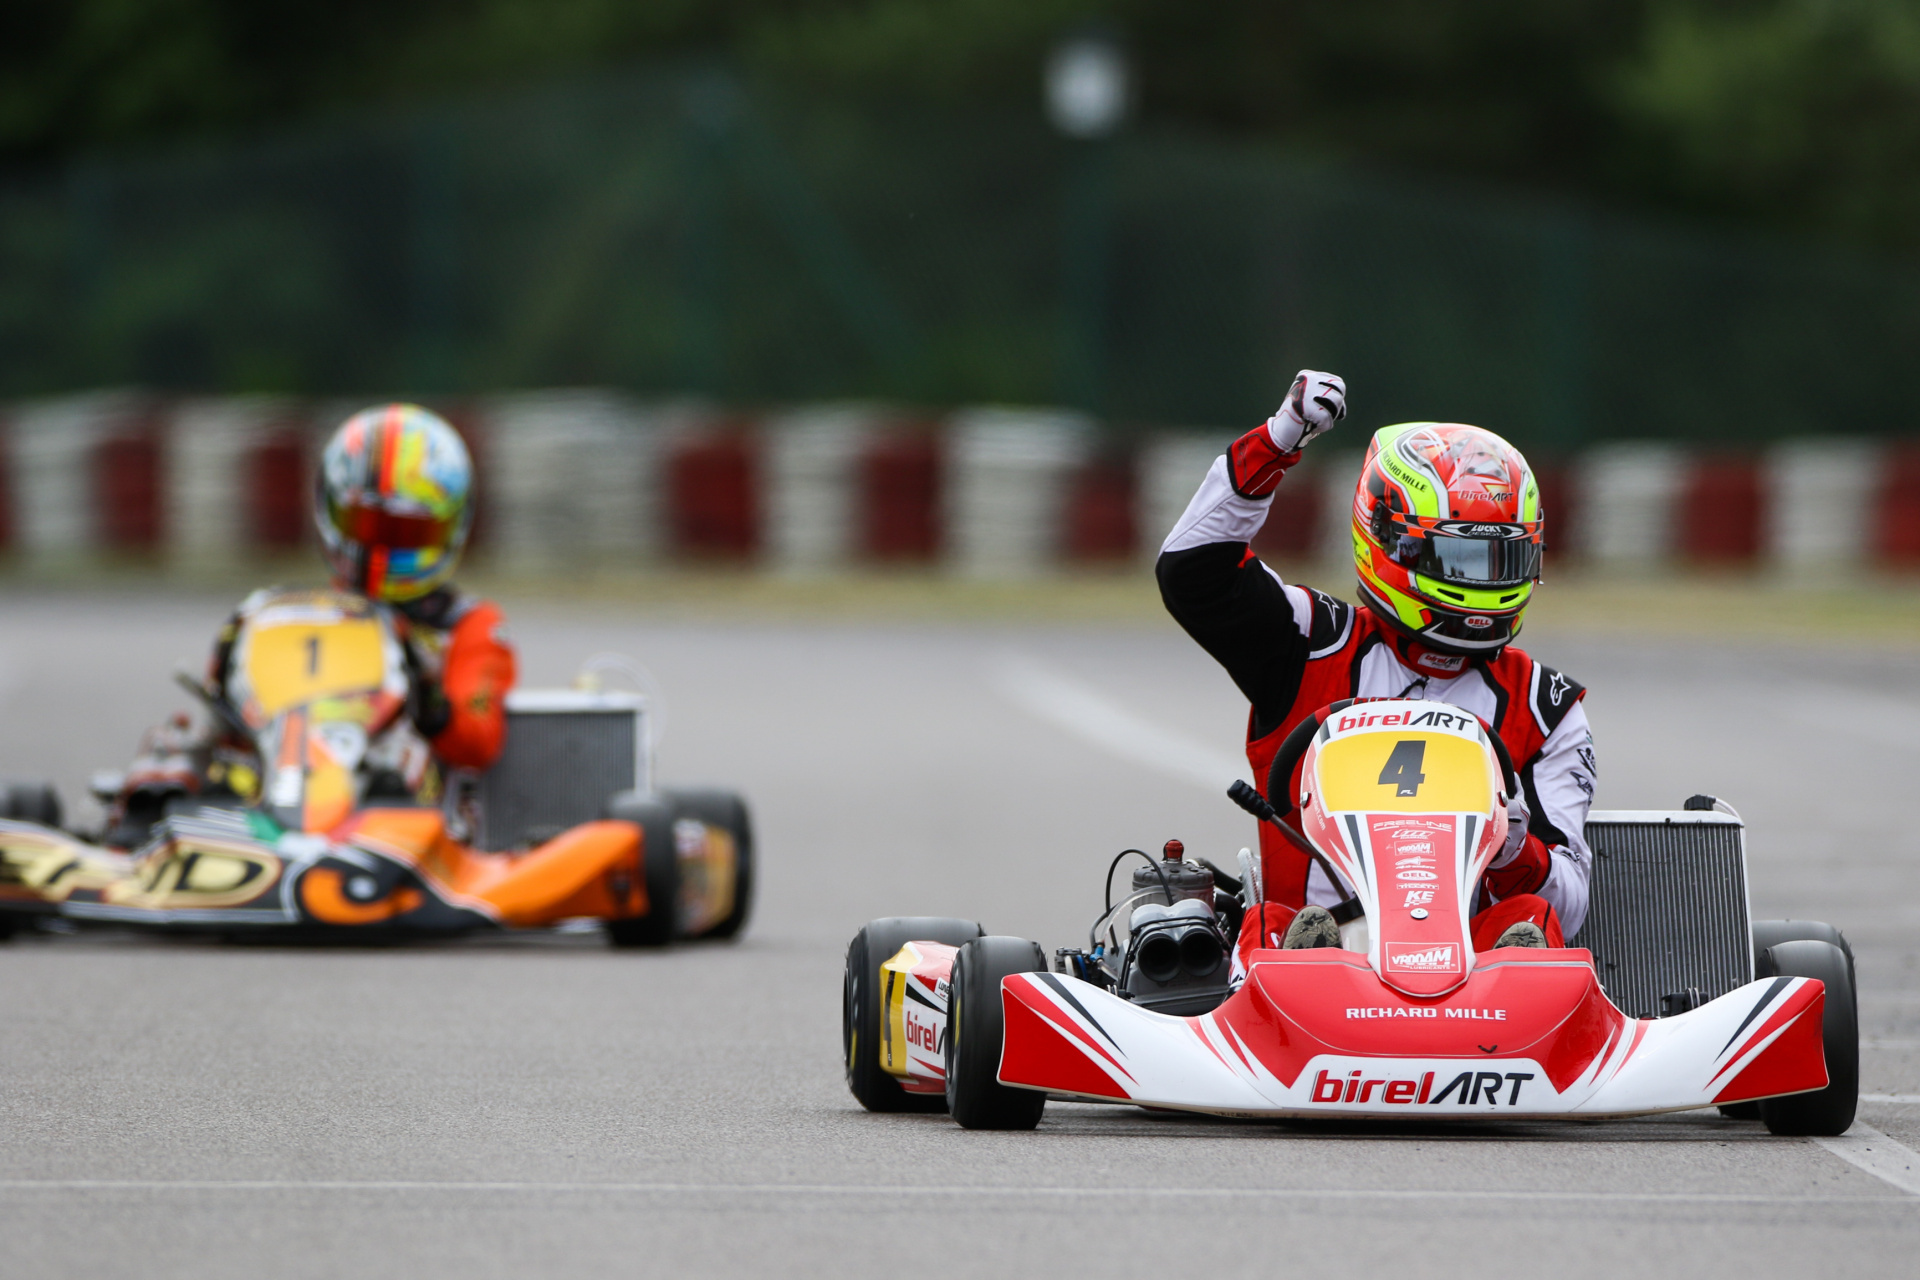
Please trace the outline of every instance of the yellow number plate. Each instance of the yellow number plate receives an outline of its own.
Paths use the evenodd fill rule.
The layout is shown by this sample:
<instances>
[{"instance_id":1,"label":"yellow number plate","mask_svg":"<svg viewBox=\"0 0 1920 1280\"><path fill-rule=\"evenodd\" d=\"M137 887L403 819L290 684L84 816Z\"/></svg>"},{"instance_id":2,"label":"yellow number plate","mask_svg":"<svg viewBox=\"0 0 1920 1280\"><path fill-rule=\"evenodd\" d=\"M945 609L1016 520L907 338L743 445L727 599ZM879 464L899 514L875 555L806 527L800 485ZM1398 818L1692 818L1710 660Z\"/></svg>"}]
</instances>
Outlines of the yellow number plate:
<instances>
[{"instance_id":1,"label":"yellow number plate","mask_svg":"<svg viewBox=\"0 0 1920 1280\"><path fill-rule=\"evenodd\" d=\"M254 698L264 715L272 716L289 707L303 705L320 698L381 688L385 671L380 626L372 619L356 619L316 624L291 623L252 630L248 645L246 675Z\"/></svg>"},{"instance_id":2,"label":"yellow number plate","mask_svg":"<svg viewBox=\"0 0 1920 1280\"><path fill-rule=\"evenodd\" d=\"M1399 812L1487 812L1492 806L1494 779L1483 748L1471 740L1444 734L1384 732L1355 735L1326 743L1318 757L1322 807L1329 811Z\"/></svg>"}]
</instances>

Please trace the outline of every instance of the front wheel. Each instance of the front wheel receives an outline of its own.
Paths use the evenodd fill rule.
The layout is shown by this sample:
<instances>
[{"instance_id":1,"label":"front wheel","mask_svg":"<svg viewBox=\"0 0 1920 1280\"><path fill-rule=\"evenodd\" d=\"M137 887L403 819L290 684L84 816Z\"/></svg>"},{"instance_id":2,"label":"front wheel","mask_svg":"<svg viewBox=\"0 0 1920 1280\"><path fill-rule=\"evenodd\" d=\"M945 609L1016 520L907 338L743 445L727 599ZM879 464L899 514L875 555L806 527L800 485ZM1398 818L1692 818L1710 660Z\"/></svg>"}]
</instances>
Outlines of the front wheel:
<instances>
[{"instance_id":1,"label":"front wheel","mask_svg":"<svg viewBox=\"0 0 1920 1280\"><path fill-rule=\"evenodd\" d=\"M1805 939L1779 943L1762 952L1761 976L1801 977L1818 979L1824 983L1823 1042L1829 1084L1825 1089L1759 1101L1760 1117L1772 1134L1801 1136L1830 1136L1844 1133L1853 1123L1858 1099L1858 1031L1855 996L1848 956L1837 946L1822 940Z\"/></svg>"},{"instance_id":2,"label":"front wheel","mask_svg":"<svg viewBox=\"0 0 1920 1280\"><path fill-rule=\"evenodd\" d=\"M959 947L982 935L979 923L952 918L928 917L898 917L873 920L859 931L848 947L843 978L843 1054L848 1088L866 1110L877 1112L941 1111L946 1101L941 1094L908 1093L897 1079L881 1066L882 1044L888 1010L879 968L909 942L924 941Z\"/></svg>"},{"instance_id":3,"label":"front wheel","mask_svg":"<svg viewBox=\"0 0 1920 1280\"><path fill-rule=\"evenodd\" d=\"M1046 971L1046 958L1039 944L1015 937L982 937L962 947L956 955L950 977L946 1052L946 1102L953 1119L966 1129L1012 1130L1031 1129L1038 1125L1047 1099L1043 1092L1005 1086L997 1080L1006 1028L1001 980L1013 974Z\"/></svg>"},{"instance_id":4,"label":"front wheel","mask_svg":"<svg viewBox=\"0 0 1920 1280\"><path fill-rule=\"evenodd\" d=\"M63 812L58 791L50 782L0 781L0 817L30 822L58 829L62 826Z\"/></svg>"}]
</instances>

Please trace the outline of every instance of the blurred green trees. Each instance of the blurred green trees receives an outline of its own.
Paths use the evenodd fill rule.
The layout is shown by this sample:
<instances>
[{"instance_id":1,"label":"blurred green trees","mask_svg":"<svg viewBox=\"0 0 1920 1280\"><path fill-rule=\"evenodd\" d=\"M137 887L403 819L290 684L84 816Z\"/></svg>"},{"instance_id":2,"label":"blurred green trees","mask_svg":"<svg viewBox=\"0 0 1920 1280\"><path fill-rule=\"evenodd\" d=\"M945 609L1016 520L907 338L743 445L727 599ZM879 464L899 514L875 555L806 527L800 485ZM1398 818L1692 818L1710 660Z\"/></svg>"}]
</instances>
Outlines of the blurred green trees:
<instances>
[{"instance_id":1,"label":"blurred green trees","mask_svg":"<svg viewBox=\"0 0 1920 1280\"><path fill-rule=\"evenodd\" d=\"M1096 17L1114 23L1134 46L1145 120L1198 125L1339 156L1581 195L1609 204L1672 209L1875 245L1911 248L1920 235L1920 0L1086 0L12 0L0 9L0 158L16 168L101 148L126 149L164 138L248 131L275 121L446 96L643 60L717 57L798 88L864 98L934 98L996 109L1033 103L1043 51L1067 27Z\"/></svg>"}]
</instances>

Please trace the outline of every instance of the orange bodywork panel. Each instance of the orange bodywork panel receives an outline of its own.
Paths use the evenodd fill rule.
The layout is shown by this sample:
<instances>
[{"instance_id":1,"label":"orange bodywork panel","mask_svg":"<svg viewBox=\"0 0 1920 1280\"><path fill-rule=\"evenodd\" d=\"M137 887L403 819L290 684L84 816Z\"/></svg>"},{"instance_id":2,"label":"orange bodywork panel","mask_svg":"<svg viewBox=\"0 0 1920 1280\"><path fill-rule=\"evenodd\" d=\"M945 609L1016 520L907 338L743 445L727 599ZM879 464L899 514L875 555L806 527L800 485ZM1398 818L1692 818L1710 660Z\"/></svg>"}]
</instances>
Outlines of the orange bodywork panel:
<instances>
[{"instance_id":1,"label":"orange bodywork panel","mask_svg":"<svg viewBox=\"0 0 1920 1280\"><path fill-rule=\"evenodd\" d=\"M331 834L334 839L368 845L411 864L452 902L482 911L510 927L538 927L577 917L616 919L644 915L649 909L642 866L643 832L638 825L620 820L584 823L525 853L488 853L471 850L448 836L442 814L430 809L367 809L356 814ZM341 906L352 905L340 894Z\"/></svg>"},{"instance_id":2,"label":"orange bodywork panel","mask_svg":"<svg viewBox=\"0 0 1920 1280\"><path fill-rule=\"evenodd\" d=\"M300 880L299 889L303 905L316 918L329 924L348 925L368 925L391 919L414 909L422 903L422 894L415 888L401 888L379 901L364 903L354 901L345 894L342 874L324 866L310 871Z\"/></svg>"}]
</instances>

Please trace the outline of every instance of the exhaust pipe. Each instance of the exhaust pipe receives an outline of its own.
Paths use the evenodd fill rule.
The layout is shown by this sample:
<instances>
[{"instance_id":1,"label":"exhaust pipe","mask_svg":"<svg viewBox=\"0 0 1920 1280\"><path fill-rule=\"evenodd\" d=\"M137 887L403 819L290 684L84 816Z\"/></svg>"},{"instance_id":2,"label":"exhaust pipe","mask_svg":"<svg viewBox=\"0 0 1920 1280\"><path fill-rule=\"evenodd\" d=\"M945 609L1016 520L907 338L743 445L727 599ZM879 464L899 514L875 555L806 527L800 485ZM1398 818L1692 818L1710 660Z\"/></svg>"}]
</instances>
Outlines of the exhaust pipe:
<instances>
[{"instance_id":1,"label":"exhaust pipe","mask_svg":"<svg viewBox=\"0 0 1920 1280\"><path fill-rule=\"evenodd\" d=\"M1165 984L1177 977L1181 969L1183 952L1181 941L1170 930L1160 929L1152 932L1141 941L1135 954L1136 966L1141 974L1155 983Z\"/></svg>"},{"instance_id":2,"label":"exhaust pipe","mask_svg":"<svg viewBox=\"0 0 1920 1280\"><path fill-rule=\"evenodd\" d=\"M1182 933L1179 939L1179 967L1194 978L1206 978L1217 972L1225 960L1225 951L1218 935L1214 930L1203 927L1192 927Z\"/></svg>"},{"instance_id":3,"label":"exhaust pipe","mask_svg":"<svg viewBox=\"0 0 1920 1280\"><path fill-rule=\"evenodd\" d=\"M1177 930L1168 928L1155 929L1140 939L1134 957L1135 965L1140 975L1162 986L1174 981L1183 973L1194 979L1205 979L1215 974L1225 961L1225 951L1217 932L1201 924Z\"/></svg>"}]
</instances>

